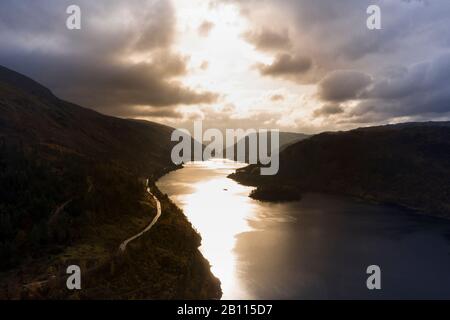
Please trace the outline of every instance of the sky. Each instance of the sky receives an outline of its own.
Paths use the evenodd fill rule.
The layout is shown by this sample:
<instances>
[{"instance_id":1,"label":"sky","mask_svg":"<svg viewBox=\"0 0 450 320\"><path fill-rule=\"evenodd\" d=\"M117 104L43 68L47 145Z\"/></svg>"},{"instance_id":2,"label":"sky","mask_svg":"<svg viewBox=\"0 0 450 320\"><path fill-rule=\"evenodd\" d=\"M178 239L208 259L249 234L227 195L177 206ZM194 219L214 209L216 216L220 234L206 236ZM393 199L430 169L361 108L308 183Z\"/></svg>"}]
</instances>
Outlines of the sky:
<instances>
[{"instance_id":1,"label":"sky","mask_svg":"<svg viewBox=\"0 0 450 320\"><path fill-rule=\"evenodd\" d=\"M170 0L39 0L1 0L0 5L0 64L29 76L44 84L60 97L106 114L127 118L136 118L159 122L178 128L192 128L194 120L202 120L205 128L279 129L285 131L312 133L391 123L450 119L450 0ZM66 25L66 8L73 3L81 7L81 30L67 30ZM373 3L381 8L381 30L369 30L366 25L367 9Z\"/></svg>"}]
</instances>

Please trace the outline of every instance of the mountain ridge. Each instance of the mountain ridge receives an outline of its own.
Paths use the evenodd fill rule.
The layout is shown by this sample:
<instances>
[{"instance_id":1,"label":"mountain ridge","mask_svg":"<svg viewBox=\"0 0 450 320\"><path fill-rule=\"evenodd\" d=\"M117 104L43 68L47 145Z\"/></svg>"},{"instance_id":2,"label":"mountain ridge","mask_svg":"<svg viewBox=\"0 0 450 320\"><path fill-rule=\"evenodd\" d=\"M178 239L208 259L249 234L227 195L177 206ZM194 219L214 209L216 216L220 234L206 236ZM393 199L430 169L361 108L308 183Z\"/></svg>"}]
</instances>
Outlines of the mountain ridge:
<instances>
[{"instance_id":1,"label":"mountain ridge","mask_svg":"<svg viewBox=\"0 0 450 320\"><path fill-rule=\"evenodd\" d=\"M259 149L259 143L260 132L248 134L232 145L234 146L224 148L223 153L224 158L235 161L240 160L237 156L238 147L240 143L244 142L245 148L245 162L249 163L249 156L250 148L249 143L252 139L257 142L258 147L256 148L257 152ZM284 132L280 131L279 134L279 148L275 150L276 154L284 150L291 145L302 140L310 138L312 136L305 134L301 133L289 132ZM270 135L268 132L267 137L269 137L268 147L270 151ZM232 150L234 157L228 157L228 155ZM258 160L259 158L259 151L258 153Z\"/></svg>"},{"instance_id":2,"label":"mountain ridge","mask_svg":"<svg viewBox=\"0 0 450 320\"><path fill-rule=\"evenodd\" d=\"M97 112L57 98L47 89L36 82L3 67L0 71L0 137L27 145L35 145L44 153L49 152L52 147L72 152L93 159L101 159L116 158L120 164L129 168L147 174L171 165L170 152L173 144L170 140L171 133L174 129L164 125L146 121L139 122L108 116ZM156 168L151 168L150 162ZM13 87L18 83L20 87Z\"/></svg>"}]
</instances>

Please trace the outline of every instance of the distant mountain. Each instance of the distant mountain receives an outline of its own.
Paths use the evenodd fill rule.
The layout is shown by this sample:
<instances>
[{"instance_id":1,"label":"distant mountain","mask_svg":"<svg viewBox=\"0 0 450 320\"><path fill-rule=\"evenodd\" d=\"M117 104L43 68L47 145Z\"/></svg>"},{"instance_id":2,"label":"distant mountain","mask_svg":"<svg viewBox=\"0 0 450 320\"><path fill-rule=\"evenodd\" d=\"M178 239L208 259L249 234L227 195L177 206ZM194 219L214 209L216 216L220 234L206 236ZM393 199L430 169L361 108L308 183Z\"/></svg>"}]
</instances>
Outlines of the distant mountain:
<instances>
[{"instance_id":1,"label":"distant mountain","mask_svg":"<svg viewBox=\"0 0 450 320\"><path fill-rule=\"evenodd\" d=\"M424 211L431 214L450 217L450 122L428 122L424 123L411 123L358 129L346 132L336 132L322 133L288 147L280 155L280 171L275 177L261 177L257 166L249 166L232 176L243 183L259 186L267 184L275 184L281 186L295 186L298 190L335 193L349 195L380 202L404 206Z\"/></svg>"},{"instance_id":2,"label":"distant mountain","mask_svg":"<svg viewBox=\"0 0 450 320\"><path fill-rule=\"evenodd\" d=\"M238 160L237 157L238 144L243 142L244 139L245 145L246 155L245 162L249 162L249 142L252 139L259 142L260 133L253 133L248 135L244 138L238 141L231 147L224 150L224 157L229 158L232 160ZM289 146L297 142L301 141L310 137L310 135L300 133L284 132L279 132L279 148L278 152L281 152ZM234 148L234 158L227 157L231 148ZM270 133L267 134L270 136ZM269 144L270 147L270 141Z\"/></svg>"},{"instance_id":3,"label":"distant mountain","mask_svg":"<svg viewBox=\"0 0 450 320\"><path fill-rule=\"evenodd\" d=\"M282 151L291 145L308 138L312 136L310 135L300 133L284 132L280 132L280 152Z\"/></svg>"}]
</instances>

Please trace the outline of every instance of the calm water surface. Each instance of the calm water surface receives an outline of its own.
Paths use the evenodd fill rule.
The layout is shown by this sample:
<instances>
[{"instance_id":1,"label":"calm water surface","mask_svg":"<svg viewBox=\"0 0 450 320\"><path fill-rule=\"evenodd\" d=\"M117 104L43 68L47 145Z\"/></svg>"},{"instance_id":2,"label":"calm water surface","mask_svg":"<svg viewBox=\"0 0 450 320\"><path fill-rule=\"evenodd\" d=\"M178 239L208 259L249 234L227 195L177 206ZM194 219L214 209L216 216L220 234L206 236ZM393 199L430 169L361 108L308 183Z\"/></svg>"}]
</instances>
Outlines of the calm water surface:
<instances>
[{"instance_id":1,"label":"calm water surface","mask_svg":"<svg viewBox=\"0 0 450 320\"><path fill-rule=\"evenodd\" d=\"M171 173L159 180L158 185L179 206L202 236L202 252L212 265L212 272L222 281L223 299L322 299L361 298L365 299L390 298L450 298L450 221L414 215L402 210L383 206L368 205L348 198L317 194L306 194L300 202L275 204L256 201L247 197L252 188L240 185L226 176L244 165L224 160L189 163L185 168ZM366 287L366 267L373 264L380 265L382 273L382 291L369 291Z\"/></svg>"}]
</instances>

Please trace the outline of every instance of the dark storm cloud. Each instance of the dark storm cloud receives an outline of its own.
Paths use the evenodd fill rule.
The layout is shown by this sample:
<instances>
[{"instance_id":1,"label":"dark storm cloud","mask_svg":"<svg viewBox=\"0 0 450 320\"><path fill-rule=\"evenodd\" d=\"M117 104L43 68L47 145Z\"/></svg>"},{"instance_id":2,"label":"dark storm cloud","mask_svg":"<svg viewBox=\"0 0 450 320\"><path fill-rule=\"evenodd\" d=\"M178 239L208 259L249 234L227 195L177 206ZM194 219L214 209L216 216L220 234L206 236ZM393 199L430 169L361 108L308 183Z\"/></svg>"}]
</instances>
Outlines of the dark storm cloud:
<instances>
[{"instance_id":1,"label":"dark storm cloud","mask_svg":"<svg viewBox=\"0 0 450 320\"><path fill-rule=\"evenodd\" d=\"M339 102L356 99L360 96L367 87L371 84L372 80L370 76L361 72L349 70L337 70L339 71L334 71L326 75L324 79L318 84L319 88L318 94L321 99L327 101Z\"/></svg>"},{"instance_id":2,"label":"dark storm cloud","mask_svg":"<svg viewBox=\"0 0 450 320\"><path fill-rule=\"evenodd\" d=\"M342 114L342 123L369 123L386 121L393 118L408 117L414 120L425 120L433 118L441 118L450 115L450 54L445 54L430 61L419 63L407 68L395 68L379 75L378 80L372 83L355 87L350 85L344 86L346 88L354 87L353 93L343 94L340 85L336 86L328 84L329 96L322 99L343 103L322 107L314 112L314 116L321 117L337 113ZM342 104L356 99L357 103L355 107L342 108ZM345 83L342 79L336 84Z\"/></svg>"},{"instance_id":3,"label":"dark storm cloud","mask_svg":"<svg viewBox=\"0 0 450 320\"><path fill-rule=\"evenodd\" d=\"M177 78L186 74L188 58L177 54L172 48L175 29L174 9L169 1L162 0L158 1L131 0L126 2L117 0L77 1L82 11L82 30L68 31L65 26L66 9L73 1L58 0L29 1L23 0L3 0L0 4L0 36L2 40L0 51L0 63L34 78L53 89L55 93L65 98L108 113L126 116L129 105L146 105L160 107L184 104L195 104L212 103L217 99L217 95L210 92L198 92L181 84Z\"/></svg>"},{"instance_id":4,"label":"dark storm cloud","mask_svg":"<svg viewBox=\"0 0 450 320\"><path fill-rule=\"evenodd\" d=\"M366 123L386 121L397 118L414 119L441 119L450 116L450 59L447 55L450 51L450 1L446 0L420 1L395 1L351 0L329 1L303 0L215 0L216 3L232 3L240 8L242 13L251 23L249 29L250 34L267 27L278 29L289 28L292 47L288 52L292 56L300 54L313 58L314 66L310 71L312 83L317 83L319 96L326 107L316 109L315 116L322 116L333 111L344 111L335 114L334 118L349 123ZM373 31L366 28L366 8L374 3L381 7L382 30ZM354 70L354 74L343 75L340 70ZM298 78L289 77L289 79L298 82Z\"/></svg>"},{"instance_id":5,"label":"dark storm cloud","mask_svg":"<svg viewBox=\"0 0 450 320\"><path fill-rule=\"evenodd\" d=\"M277 55L273 63L268 65L262 64L255 65L256 67L262 75L268 76L277 77L288 79L301 79L312 67L312 62L310 58L301 56L292 56L289 54L284 53Z\"/></svg>"},{"instance_id":6,"label":"dark storm cloud","mask_svg":"<svg viewBox=\"0 0 450 320\"><path fill-rule=\"evenodd\" d=\"M250 31L243 34L244 39L249 42L253 44L257 49L262 50L268 50L268 51L281 49L286 50L290 48L292 44L288 31L286 29L280 32L265 28L257 31Z\"/></svg>"},{"instance_id":7,"label":"dark storm cloud","mask_svg":"<svg viewBox=\"0 0 450 320\"><path fill-rule=\"evenodd\" d=\"M405 69L398 70L387 74L375 83L372 89L367 92L367 97L357 105L349 115L357 120L372 117L382 119L387 119L391 117L430 115L444 115L450 113L450 54L446 54L430 61L417 64Z\"/></svg>"},{"instance_id":8,"label":"dark storm cloud","mask_svg":"<svg viewBox=\"0 0 450 320\"><path fill-rule=\"evenodd\" d=\"M337 57L347 62L356 59L361 59L369 55L386 52L393 52L402 47L412 39L435 37L449 34L448 26L450 9L450 3L445 0L423 1L394 1L360 0L321 1L311 0L215 0L216 3L233 3L239 6L241 10L254 24L248 32L252 33L267 27L281 29L289 27L292 32L291 38L296 46L301 50L317 52L322 57ZM366 27L367 14L365 9L374 4L380 6L382 11L382 29L374 32Z\"/></svg>"},{"instance_id":9,"label":"dark storm cloud","mask_svg":"<svg viewBox=\"0 0 450 320\"><path fill-rule=\"evenodd\" d=\"M314 116L317 117L327 117L333 115L340 114L344 112L344 109L339 105L324 105L318 109L317 108L314 112Z\"/></svg>"}]
</instances>

